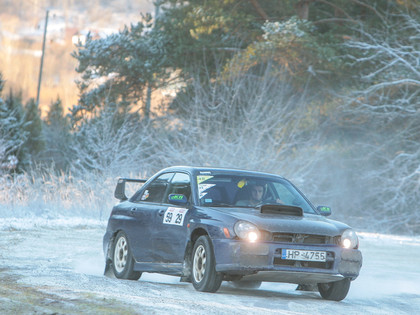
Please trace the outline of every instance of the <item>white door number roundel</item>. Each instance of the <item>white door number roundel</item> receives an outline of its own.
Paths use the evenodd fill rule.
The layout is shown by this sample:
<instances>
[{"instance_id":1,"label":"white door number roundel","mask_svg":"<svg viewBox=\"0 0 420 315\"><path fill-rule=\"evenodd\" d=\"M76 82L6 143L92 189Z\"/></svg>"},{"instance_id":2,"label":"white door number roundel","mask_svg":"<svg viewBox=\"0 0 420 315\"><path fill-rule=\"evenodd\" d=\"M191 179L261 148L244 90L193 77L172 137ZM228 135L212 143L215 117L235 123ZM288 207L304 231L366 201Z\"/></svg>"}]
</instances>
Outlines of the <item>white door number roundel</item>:
<instances>
[{"instance_id":1,"label":"white door number roundel","mask_svg":"<svg viewBox=\"0 0 420 315\"><path fill-rule=\"evenodd\" d=\"M163 217L163 224L169 224L182 226L185 216L188 211L189 210L185 208L181 208L169 207L165 212L164 216Z\"/></svg>"}]
</instances>

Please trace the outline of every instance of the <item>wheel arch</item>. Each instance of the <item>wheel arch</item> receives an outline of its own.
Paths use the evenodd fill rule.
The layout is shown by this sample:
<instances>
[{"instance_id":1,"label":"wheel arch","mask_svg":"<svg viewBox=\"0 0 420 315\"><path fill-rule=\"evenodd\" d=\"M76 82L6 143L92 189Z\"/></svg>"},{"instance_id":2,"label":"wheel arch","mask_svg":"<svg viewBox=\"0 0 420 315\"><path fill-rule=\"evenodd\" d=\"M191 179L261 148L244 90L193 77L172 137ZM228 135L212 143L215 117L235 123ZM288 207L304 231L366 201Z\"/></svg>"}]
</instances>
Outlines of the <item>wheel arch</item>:
<instances>
[{"instance_id":1,"label":"wheel arch","mask_svg":"<svg viewBox=\"0 0 420 315\"><path fill-rule=\"evenodd\" d=\"M118 233L122 231L123 232L125 233L123 229L122 230L121 228L116 230L112 233L107 246L107 252L105 260L106 260L106 265L108 265L112 263L112 248L116 237Z\"/></svg>"},{"instance_id":2,"label":"wheel arch","mask_svg":"<svg viewBox=\"0 0 420 315\"><path fill-rule=\"evenodd\" d=\"M111 270L111 264L113 263L112 256L112 248L116 237L119 232L123 230L122 229L118 229L112 233L109 239L107 246L105 258L105 266L104 275L115 278L115 277Z\"/></svg>"},{"instance_id":3,"label":"wheel arch","mask_svg":"<svg viewBox=\"0 0 420 315\"><path fill-rule=\"evenodd\" d=\"M108 245L107 248L107 256L106 258L107 260L112 258L111 255L112 255L111 250L117 234L121 231L121 229L117 229L119 230L114 231L111 235L109 239Z\"/></svg>"},{"instance_id":4,"label":"wheel arch","mask_svg":"<svg viewBox=\"0 0 420 315\"><path fill-rule=\"evenodd\" d=\"M201 227L196 227L198 228L194 229L190 235L189 239L186 246L184 257L183 272L182 270L181 282L191 282L191 278L192 258L192 251L195 243L199 237L205 235L209 236L209 234L205 229Z\"/></svg>"},{"instance_id":5,"label":"wheel arch","mask_svg":"<svg viewBox=\"0 0 420 315\"><path fill-rule=\"evenodd\" d=\"M193 243L201 236L205 235L209 235L209 234L204 228L200 227L198 228L197 228L191 233L190 237L190 241Z\"/></svg>"}]
</instances>

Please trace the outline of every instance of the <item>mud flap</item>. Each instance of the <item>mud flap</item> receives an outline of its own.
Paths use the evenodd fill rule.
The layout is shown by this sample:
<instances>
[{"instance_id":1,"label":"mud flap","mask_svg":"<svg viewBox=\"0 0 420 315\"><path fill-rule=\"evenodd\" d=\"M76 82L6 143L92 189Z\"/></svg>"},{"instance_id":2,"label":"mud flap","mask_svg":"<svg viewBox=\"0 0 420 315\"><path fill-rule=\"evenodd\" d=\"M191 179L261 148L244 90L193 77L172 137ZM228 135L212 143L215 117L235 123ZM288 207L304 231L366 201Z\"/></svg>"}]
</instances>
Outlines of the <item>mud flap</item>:
<instances>
[{"instance_id":1,"label":"mud flap","mask_svg":"<svg viewBox=\"0 0 420 315\"><path fill-rule=\"evenodd\" d=\"M191 280L191 276L181 276L180 281L181 282L187 282L191 283L192 282Z\"/></svg>"},{"instance_id":2,"label":"mud flap","mask_svg":"<svg viewBox=\"0 0 420 315\"><path fill-rule=\"evenodd\" d=\"M111 265L111 261L107 261L105 266L104 275L107 277L111 278L115 278L115 276L112 270Z\"/></svg>"}]
</instances>

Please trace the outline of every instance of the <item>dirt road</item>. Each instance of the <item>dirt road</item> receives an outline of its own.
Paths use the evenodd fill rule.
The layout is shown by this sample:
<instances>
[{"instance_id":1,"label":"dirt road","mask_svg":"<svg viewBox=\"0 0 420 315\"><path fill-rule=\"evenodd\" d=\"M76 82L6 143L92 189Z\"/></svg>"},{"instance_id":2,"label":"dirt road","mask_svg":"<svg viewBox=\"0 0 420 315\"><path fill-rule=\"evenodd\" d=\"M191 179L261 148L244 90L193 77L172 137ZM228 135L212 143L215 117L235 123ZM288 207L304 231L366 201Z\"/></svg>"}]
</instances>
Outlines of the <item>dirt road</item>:
<instances>
[{"instance_id":1,"label":"dirt road","mask_svg":"<svg viewBox=\"0 0 420 315\"><path fill-rule=\"evenodd\" d=\"M9 221L1 219L0 224L0 314L208 314L335 314L412 314L420 312L420 238L410 238L369 234L361 234L361 248L364 255L364 264L360 277L353 282L348 297L341 302L333 302L322 300L317 292L304 292L294 291L296 285L265 283L257 290L236 290L227 283L223 283L221 288L216 294L196 292L191 284L178 282L180 278L154 274L143 274L139 281L126 281L107 278L102 275L103 271L102 237L105 229L104 222L86 221L81 219L46 221L15 220Z\"/></svg>"}]
</instances>

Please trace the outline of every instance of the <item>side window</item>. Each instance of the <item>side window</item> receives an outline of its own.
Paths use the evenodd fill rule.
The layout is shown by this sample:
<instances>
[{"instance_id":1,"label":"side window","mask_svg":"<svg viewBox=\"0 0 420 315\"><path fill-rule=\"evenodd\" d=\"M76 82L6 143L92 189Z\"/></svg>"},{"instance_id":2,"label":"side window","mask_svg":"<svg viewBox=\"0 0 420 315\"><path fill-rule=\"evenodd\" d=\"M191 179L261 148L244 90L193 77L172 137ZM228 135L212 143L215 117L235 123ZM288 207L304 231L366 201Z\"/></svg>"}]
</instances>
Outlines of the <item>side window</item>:
<instances>
[{"instance_id":1,"label":"side window","mask_svg":"<svg viewBox=\"0 0 420 315\"><path fill-rule=\"evenodd\" d=\"M176 173L171 182L169 191L165 197L165 201L163 202L167 202L167 197L168 199L169 194L184 194L189 201L191 193L191 188L190 179L189 175L182 173Z\"/></svg>"},{"instance_id":2,"label":"side window","mask_svg":"<svg viewBox=\"0 0 420 315\"><path fill-rule=\"evenodd\" d=\"M295 205L294 204L296 197L294 194L283 185L279 183L274 183L274 185L278 195L277 197L282 200L285 204L291 205Z\"/></svg>"},{"instance_id":3,"label":"side window","mask_svg":"<svg viewBox=\"0 0 420 315\"><path fill-rule=\"evenodd\" d=\"M285 203L283 204L301 207L305 213L315 213L314 211L308 203L300 193L290 184L286 182L282 184L280 183L274 183L274 186L279 198Z\"/></svg>"},{"instance_id":4,"label":"side window","mask_svg":"<svg viewBox=\"0 0 420 315\"><path fill-rule=\"evenodd\" d=\"M161 175L150 183L144 190L141 195L138 196L135 201L162 203L168 184L172 177L173 177L174 173L166 173Z\"/></svg>"}]
</instances>

